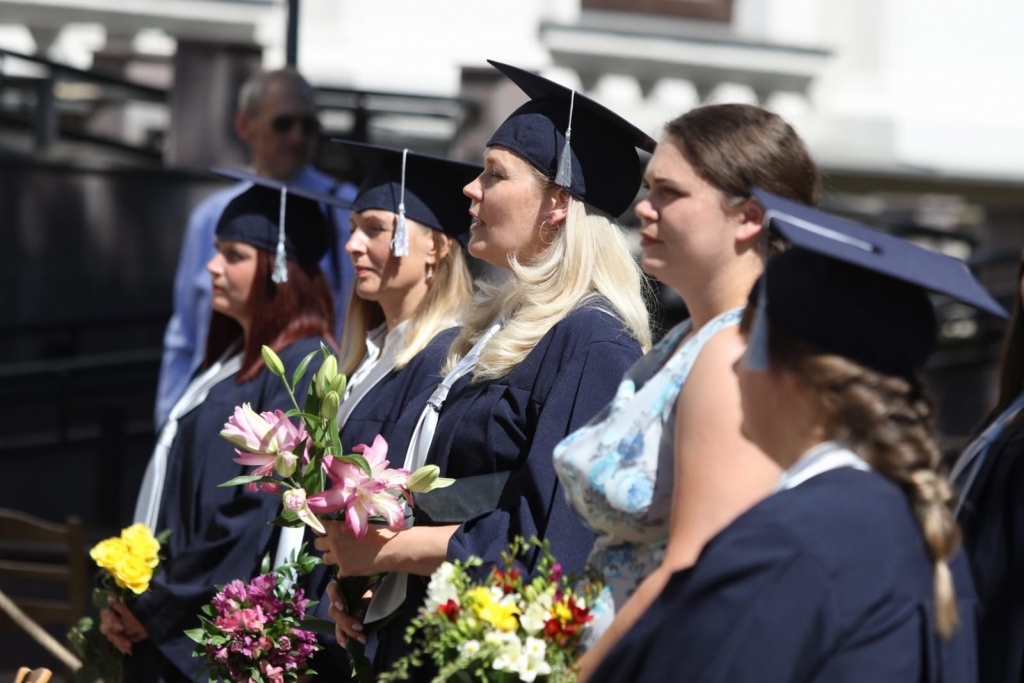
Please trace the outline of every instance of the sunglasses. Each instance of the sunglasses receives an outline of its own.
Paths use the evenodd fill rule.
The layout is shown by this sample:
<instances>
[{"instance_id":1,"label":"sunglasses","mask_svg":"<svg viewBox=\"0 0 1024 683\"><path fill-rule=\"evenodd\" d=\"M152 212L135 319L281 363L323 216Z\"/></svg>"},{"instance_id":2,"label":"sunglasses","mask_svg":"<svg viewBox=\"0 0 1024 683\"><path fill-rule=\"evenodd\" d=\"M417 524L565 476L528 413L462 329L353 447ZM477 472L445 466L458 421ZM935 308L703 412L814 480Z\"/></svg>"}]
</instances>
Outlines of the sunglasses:
<instances>
[{"instance_id":1,"label":"sunglasses","mask_svg":"<svg viewBox=\"0 0 1024 683\"><path fill-rule=\"evenodd\" d=\"M321 127L316 117L312 116L296 116L283 115L275 117L271 121L271 126L276 133L285 134L291 131L296 124L300 125L302 133L307 136L311 136L317 133Z\"/></svg>"}]
</instances>

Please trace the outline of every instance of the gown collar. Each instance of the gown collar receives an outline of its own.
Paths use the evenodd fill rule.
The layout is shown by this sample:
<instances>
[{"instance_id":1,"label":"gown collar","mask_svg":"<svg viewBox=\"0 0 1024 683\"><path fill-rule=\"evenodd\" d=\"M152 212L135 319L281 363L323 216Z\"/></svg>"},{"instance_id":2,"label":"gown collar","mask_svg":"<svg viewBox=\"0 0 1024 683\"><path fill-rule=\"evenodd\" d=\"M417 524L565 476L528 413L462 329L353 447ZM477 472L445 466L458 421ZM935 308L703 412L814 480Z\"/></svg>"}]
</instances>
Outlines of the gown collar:
<instances>
[{"instance_id":1,"label":"gown collar","mask_svg":"<svg viewBox=\"0 0 1024 683\"><path fill-rule=\"evenodd\" d=\"M837 441L826 441L813 447L806 452L787 470L782 475L776 487L775 492L783 491L796 487L814 477L832 470L847 467L863 471L870 471L870 466L844 443Z\"/></svg>"}]
</instances>

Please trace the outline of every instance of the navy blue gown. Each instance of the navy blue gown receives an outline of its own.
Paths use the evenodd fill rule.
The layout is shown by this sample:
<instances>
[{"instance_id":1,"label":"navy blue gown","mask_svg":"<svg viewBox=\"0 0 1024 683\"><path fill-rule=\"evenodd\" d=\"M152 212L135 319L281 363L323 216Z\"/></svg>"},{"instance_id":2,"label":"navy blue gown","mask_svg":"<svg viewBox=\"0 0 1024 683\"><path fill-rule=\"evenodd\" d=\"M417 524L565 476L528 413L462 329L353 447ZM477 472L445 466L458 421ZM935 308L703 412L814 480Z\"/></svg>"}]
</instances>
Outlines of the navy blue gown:
<instances>
[{"instance_id":1,"label":"navy blue gown","mask_svg":"<svg viewBox=\"0 0 1024 683\"><path fill-rule=\"evenodd\" d=\"M344 451L350 452L353 446L360 444L371 445L378 434L384 437L388 444L388 458L391 467L401 467L420 413L434 389L441 380L440 370L446 359L449 347L458 333L458 328L450 328L437 334L430 343L402 368L388 373L366 394L353 410L339 432ZM332 635L320 634L317 638L324 649L313 658L312 667L325 680L348 680L350 669L348 655ZM320 565L310 574L305 583L311 599L320 601L313 609L313 616L329 621L326 587L331 579L327 567ZM306 542L311 549L315 537L307 532Z\"/></svg>"},{"instance_id":2,"label":"navy blue gown","mask_svg":"<svg viewBox=\"0 0 1024 683\"><path fill-rule=\"evenodd\" d=\"M467 521L453 536L448 547L448 560L479 556L487 563L497 563L515 535L549 539L552 552L568 573L583 571L595 534L586 528L567 504L553 467L552 454L556 444L588 421L612 399L623 374L642 354L641 348L620 320L606 312L611 306L602 299L580 306L551 328L522 362L501 379L473 384L470 374L456 382L442 408L427 461L439 465L443 477L461 478L504 471L511 472L496 509ZM413 576L408 581L407 596L401 615L379 633L380 643L374 668L385 671L407 649L403 639L405 627L423 602L427 579ZM526 571L533 571L536 557L527 562Z\"/></svg>"},{"instance_id":3,"label":"navy blue gown","mask_svg":"<svg viewBox=\"0 0 1024 683\"><path fill-rule=\"evenodd\" d=\"M248 472L252 468L234 463L235 447L218 435L236 407L248 401L256 412L293 407L281 379L263 368L256 377L239 385L233 376L213 386L204 402L181 418L170 450L157 530L172 529L172 534L163 552L164 558L148 590L128 606L146 628L150 638L134 646L126 665L124 683L196 681L206 660L192 657L195 644L183 631L200 626L199 612L214 596L216 587L237 579L247 580L256 575L263 556L270 551L273 527L267 523L279 514L280 498L274 495L248 492L244 486L218 488L218 484ZM289 377L305 355L320 348L321 337L298 340L278 353ZM323 357L316 356L306 376L311 378ZM302 401L309 384L304 380L295 395Z\"/></svg>"},{"instance_id":4,"label":"navy blue gown","mask_svg":"<svg viewBox=\"0 0 1024 683\"><path fill-rule=\"evenodd\" d=\"M961 625L950 641L943 641L934 631L932 590L934 570L913 512L902 490L879 474L844 468L823 473L789 490L775 494L745 513L708 543L694 566L673 576L655 603L607 656L591 680L603 682L678 681L709 683L782 683L839 682L972 683L977 680L976 601L965 556L959 552L951 562Z\"/></svg>"},{"instance_id":5,"label":"navy blue gown","mask_svg":"<svg viewBox=\"0 0 1024 683\"><path fill-rule=\"evenodd\" d=\"M984 463L966 497L960 515L965 549L970 561L982 609L978 633L979 639L980 679L982 683L1020 683L1024 678L1024 456L1024 423L1008 425L990 446Z\"/></svg>"}]
</instances>

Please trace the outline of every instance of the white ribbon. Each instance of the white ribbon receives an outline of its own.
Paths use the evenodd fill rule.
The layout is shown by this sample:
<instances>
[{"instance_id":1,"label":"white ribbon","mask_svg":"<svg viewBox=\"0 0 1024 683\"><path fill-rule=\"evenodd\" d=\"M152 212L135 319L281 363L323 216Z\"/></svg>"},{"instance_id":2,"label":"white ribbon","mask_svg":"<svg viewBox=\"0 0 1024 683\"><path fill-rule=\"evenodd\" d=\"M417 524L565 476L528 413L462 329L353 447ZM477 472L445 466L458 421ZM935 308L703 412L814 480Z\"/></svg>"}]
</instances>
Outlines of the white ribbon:
<instances>
[{"instance_id":1,"label":"white ribbon","mask_svg":"<svg viewBox=\"0 0 1024 683\"><path fill-rule=\"evenodd\" d=\"M440 411L452 387L460 378L473 371L486 345L494 334L501 329L502 322L500 318L488 328L469 351L435 389L421 413L409 445L403 467L413 472L425 464L436 428ZM385 618L400 608L406 598L407 574L393 572L386 575L375 592L367 609L365 621L369 623ZM413 517L406 517L406 525L411 526Z\"/></svg>"},{"instance_id":2,"label":"white ribbon","mask_svg":"<svg viewBox=\"0 0 1024 683\"><path fill-rule=\"evenodd\" d=\"M203 403L212 387L225 379L234 375L241 369L242 357L235 346L233 346L205 371L192 380L181 397L172 409L161 431L146 469L137 500L134 516L134 523L144 523L155 532L158 523L169 453L177 432L178 422L181 417Z\"/></svg>"}]
</instances>

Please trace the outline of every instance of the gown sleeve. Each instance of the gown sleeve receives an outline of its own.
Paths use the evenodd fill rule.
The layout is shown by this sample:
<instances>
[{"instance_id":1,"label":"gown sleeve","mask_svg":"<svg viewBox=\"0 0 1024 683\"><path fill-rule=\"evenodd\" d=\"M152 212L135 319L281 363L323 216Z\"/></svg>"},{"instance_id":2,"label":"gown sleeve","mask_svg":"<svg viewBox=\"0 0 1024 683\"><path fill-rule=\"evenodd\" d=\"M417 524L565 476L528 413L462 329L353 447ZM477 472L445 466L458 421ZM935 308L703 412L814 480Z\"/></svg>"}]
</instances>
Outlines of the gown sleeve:
<instances>
[{"instance_id":1,"label":"gown sleeve","mask_svg":"<svg viewBox=\"0 0 1024 683\"><path fill-rule=\"evenodd\" d=\"M459 528L449 543L448 560L465 559L474 554L491 563L498 562L511 541L517 535L528 539L535 535L550 541L552 553L568 571L582 570L593 543L595 534L585 527L569 506L560 488L553 464L552 454L555 447L568 434L582 426L611 400L622 376L640 355L639 347L608 341L598 341L590 344L560 369L541 366L538 373L556 372L551 390L539 412L537 427L528 450L512 470L497 509L469 520ZM527 569L533 571L537 557L528 558Z\"/></svg>"},{"instance_id":2,"label":"gown sleeve","mask_svg":"<svg viewBox=\"0 0 1024 683\"><path fill-rule=\"evenodd\" d=\"M825 652L831 626L828 587L816 563L801 552L782 534L764 526L724 538L694 567L674 575L652 607L608 655L594 675L593 681L673 681L786 683L809 680L818 660L812 653Z\"/></svg>"},{"instance_id":3,"label":"gown sleeve","mask_svg":"<svg viewBox=\"0 0 1024 683\"><path fill-rule=\"evenodd\" d=\"M230 377L225 395L216 400L212 395L196 410L207 411L198 417L192 432L179 432L178 438L187 437L187 442L174 444L172 456L184 459L183 475L165 489L166 502L161 518L162 527L172 529L164 562L153 577L149 590L128 605L134 614L145 626L152 644L179 669L191 675L197 674L204 660L190 656L195 645L183 631L197 626L201 608L211 600L217 587L236 579L248 580L257 574L263 555L271 549L275 528L267 523L279 514L280 498L269 494L248 492L244 486L220 488L218 484L245 473L251 468L233 462L234 447L218 434L233 409L228 403L251 401L256 412L291 408L291 401L281 380L264 369L257 378L238 387ZM289 376L304 354L317 346L298 342L281 354ZM302 399L321 359L316 356L295 394Z\"/></svg>"}]
</instances>

